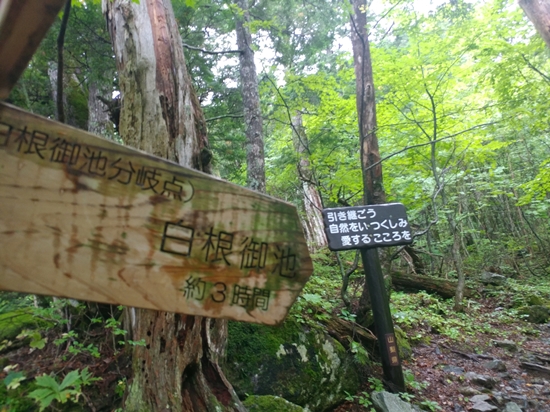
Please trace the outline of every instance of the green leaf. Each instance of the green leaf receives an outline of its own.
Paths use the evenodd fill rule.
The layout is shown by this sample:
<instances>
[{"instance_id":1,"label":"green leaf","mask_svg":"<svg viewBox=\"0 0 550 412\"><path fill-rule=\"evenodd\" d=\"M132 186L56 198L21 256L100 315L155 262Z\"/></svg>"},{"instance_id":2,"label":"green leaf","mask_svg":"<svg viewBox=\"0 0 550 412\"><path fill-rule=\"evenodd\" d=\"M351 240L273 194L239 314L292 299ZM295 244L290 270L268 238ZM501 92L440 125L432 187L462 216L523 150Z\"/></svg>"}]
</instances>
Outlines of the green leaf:
<instances>
[{"instance_id":1,"label":"green leaf","mask_svg":"<svg viewBox=\"0 0 550 412\"><path fill-rule=\"evenodd\" d=\"M42 338L39 332L36 332L31 335L32 340L29 345L32 348L43 349L45 346L47 342L47 338Z\"/></svg>"},{"instance_id":2,"label":"green leaf","mask_svg":"<svg viewBox=\"0 0 550 412\"><path fill-rule=\"evenodd\" d=\"M62 390L76 383L80 384L80 371L78 370L74 370L72 371L66 375L59 388Z\"/></svg>"},{"instance_id":3,"label":"green leaf","mask_svg":"<svg viewBox=\"0 0 550 412\"><path fill-rule=\"evenodd\" d=\"M8 389L15 389L19 386L21 382L25 380L26 378L23 372L16 372L10 371L3 381L7 388Z\"/></svg>"},{"instance_id":4,"label":"green leaf","mask_svg":"<svg viewBox=\"0 0 550 412\"><path fill-rule=\"evenodd\" d=\"M28 397L38 402L40 407L39 411L42 411L50 405L52 401L56 399L56 393L54 393L49 389L37 389L30 393L29 393Z\"/></svg>"},{"instance_id":5,"label":"green leaf","mask_svg":"<svg viewBox=\"0 0 550 412\"><path fill-rule=\"evenodd\" d=\"M85 386L89 385L93 382L100 380L102 380L102 378L94 378L92 374L88 370L88 366L81 371L81 384Z\"/></svg>"},{"instance_id":6,"label":"green leaf","mask_svg":"<svg viewBox=\"0 0 550 412\"><path fill-rule=\"evenodd\" d=\"M306 302L313 304L320 304L323 300L322 296L318 294L314 293L315 294L303 294L302 297Z\"/></svg>"},{"instance_id":7,"label":"green leaf","mask_svg":"<svg viewBox=\"0 0 550 412\"><path fill-rule=\"evenodd\" d=\"M60 388L58 382L52 377L48 375L44 374L44 375L37 377L36 378L36 384L39 386L52 389L55 393L59 392Z\"/></svg>"}]
</instances>

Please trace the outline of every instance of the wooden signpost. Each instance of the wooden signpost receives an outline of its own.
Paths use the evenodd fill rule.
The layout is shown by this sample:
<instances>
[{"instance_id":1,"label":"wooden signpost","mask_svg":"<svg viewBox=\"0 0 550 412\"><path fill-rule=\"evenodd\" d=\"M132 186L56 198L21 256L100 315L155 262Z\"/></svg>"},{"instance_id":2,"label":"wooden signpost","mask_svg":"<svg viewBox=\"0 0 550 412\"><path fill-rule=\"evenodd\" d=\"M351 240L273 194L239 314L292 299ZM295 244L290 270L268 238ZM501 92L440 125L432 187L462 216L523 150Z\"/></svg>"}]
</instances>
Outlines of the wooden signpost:
<instances>
[{"instance_id":1,"label":"wooden signpost","mask_svg":"<svg viewBox=\"0 0 550 412\"><path fill-rule=\"evenodd\" d=\"M376 248L398 245L412 244L412 237L404 206L398 203L327 209L322 211L328 241L330 250L336 251L352 249L359 249L361 254L371 301L377 338L380 349L382 363L385 379L392 385L392 389L396 392L405 392L405 385L389 304L378 254Z\"/></svg>"},{"instance_id":2,"label":"wooden signpost","mask_svg":"<svg viewBox=\"0 0 550 412\"><path fill-rule=\"evenodd\" d=\"M67 0L0 0L0 99L6 99L21 74L27 66L41 41Z\"/></svg>"},{"instance_id":3,"label":"wooden signpost","mask_svg":"<svg viewBox=\"0 0 550 412\"><path fill-rule=\"evenodd\" d=\"M252 322L274 324L281 322L312 272L312 266L296 208L289 204L78 130L0 103L0 289L65 297Z\"/></svg>"}]
</instances>

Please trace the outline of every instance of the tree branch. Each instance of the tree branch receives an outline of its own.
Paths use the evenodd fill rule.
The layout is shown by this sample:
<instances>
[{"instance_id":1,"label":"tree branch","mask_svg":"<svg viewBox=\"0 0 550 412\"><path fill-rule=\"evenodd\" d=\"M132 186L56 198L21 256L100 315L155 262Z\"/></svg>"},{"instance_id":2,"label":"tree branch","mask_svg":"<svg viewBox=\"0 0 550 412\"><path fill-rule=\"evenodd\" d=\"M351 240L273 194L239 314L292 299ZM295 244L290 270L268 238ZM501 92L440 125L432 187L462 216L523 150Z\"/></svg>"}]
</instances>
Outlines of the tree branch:
<instances>
[{"instance_id":1,"label":"tree branch","mask_svg":"<svg viewBox=\"0 0 550 412\"><path fill-rule=\"evenodd\" d=\"M406 151L412 149L425 146L430 145L434 143L449 139L468 132L479 128L491 125L498 123L499 122L491 122L487 123L483 123L461 131L438 139L423 143L408 146L398 151L386 156L379 161L368 167L368 169L374 167L380 163Z\"/></svg>"},{"instance_id":2,"label":"tree branch","mask_svg":"<svg viewBox=\"0 0 550 412\"><path fill-rule=\"evenodd\" d=\"M550 82L550 77L544 74L529 61L523 53L522 56L527 65L533 70L541 76L544 77L542 78L548 82Z\"/></svg>"},{"instance_id":3,"label":"tree branch","mask_svg":"<svg viewBox=\"0 0 550 412\"><path fill-rule=\"evenodd\" d=\"M245 115L241 114L225 114L227 115L222 115L206 119L204 120L207 122L213 121L225 118L241 118Z\"/></svg>"},{"instance_id":4,"label":"tree branch","mask_svg":"<svg viewBox=\"0 0 550 412\"><path fill-rule=\"evenodd\" d=\"M197 47L193 46L183 43L183 47L184 47L191 50L199 51L206 54L216 55L223 54L241 54L242 52L241 50L237 50L219 51L211 51Z\"/></svg>"}]
</instances>

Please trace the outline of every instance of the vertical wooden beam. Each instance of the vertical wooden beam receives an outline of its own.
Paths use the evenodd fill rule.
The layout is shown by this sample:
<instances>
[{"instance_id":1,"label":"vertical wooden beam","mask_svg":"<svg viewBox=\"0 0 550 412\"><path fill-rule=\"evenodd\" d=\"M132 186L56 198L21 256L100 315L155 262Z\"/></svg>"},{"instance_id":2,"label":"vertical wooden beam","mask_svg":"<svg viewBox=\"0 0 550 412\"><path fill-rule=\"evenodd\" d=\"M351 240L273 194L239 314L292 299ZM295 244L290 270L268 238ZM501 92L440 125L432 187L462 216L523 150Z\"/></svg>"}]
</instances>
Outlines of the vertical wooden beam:
<instances>
[{"instance_id":1,"label":"vertical wooden beam","mask_svg":"<svg viewBox=\"0 0 550 412\"><path fill-rule=\"evenodd\" d=\"M34 53L62 7L66 0L3 0L0 4L0 99L4 100L8 97L11 90L30 61Z\"/></svg>"},{"instance_id":2,"label":"vertical wooden beam","mask_svg":"<svg viewBox=\"0 0 550 412\"><path fill-rule=\"evenodd\" d=\"M385 286L377 248L371 249L361 248L360 250L371 300L377 339L379 345L384 377L388 386L394 393L406 392L406 389L402 367L399 357L397 344L390 310L389 301Z\"/></svg>"}]
</instances>

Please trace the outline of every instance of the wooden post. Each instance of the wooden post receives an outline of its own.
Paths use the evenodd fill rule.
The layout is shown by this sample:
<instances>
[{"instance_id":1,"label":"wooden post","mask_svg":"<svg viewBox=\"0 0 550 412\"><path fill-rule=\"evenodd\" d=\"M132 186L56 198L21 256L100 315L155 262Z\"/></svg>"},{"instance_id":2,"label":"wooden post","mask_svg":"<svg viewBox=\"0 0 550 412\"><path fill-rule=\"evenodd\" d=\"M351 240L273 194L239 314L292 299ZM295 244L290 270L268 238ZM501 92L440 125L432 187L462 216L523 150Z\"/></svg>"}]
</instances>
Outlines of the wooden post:
<instances>
[{"instance_id":1,"label":"wooden post","mask_svg":"<svg viewBox=\"0 0 550 412\"><path fill-rule=\"evenodd\" d=\"M369 249L361 248L360 250L371 300L377 338L379 345L384 377L394 392L406 392L403 373L399 356L397 342L394 331L386 288L378 254L378 249L374 248Z\"/></svg>"},{"instance_id":2,"label":"wooden post","mask_svg":"<svg viewBox=\"0 0 550 412\"><path fill-rule=\"evenodd\" d=\"M6 99L18 79L30 61L33 55L66 0L2 0L0 4L0 99Z\"/></svg>"},{"instance_id":3,"label":"wooden post","mask_svg":"<svg viewBox=\"0 0 550 412\"><path fill-rule=\"evenodd\" d=\"M353 207L326 209L322 211L329 248L334 251L341 250L360 249L370 296L374 318L377 338L379 344L384 375L386 382L394 392L405 392L405 386L390 309L377 249L379 247L399 245L404 245L412 243L412 238L405 208L401 203L366 205Z\"/></svg>"}]
</instances>

